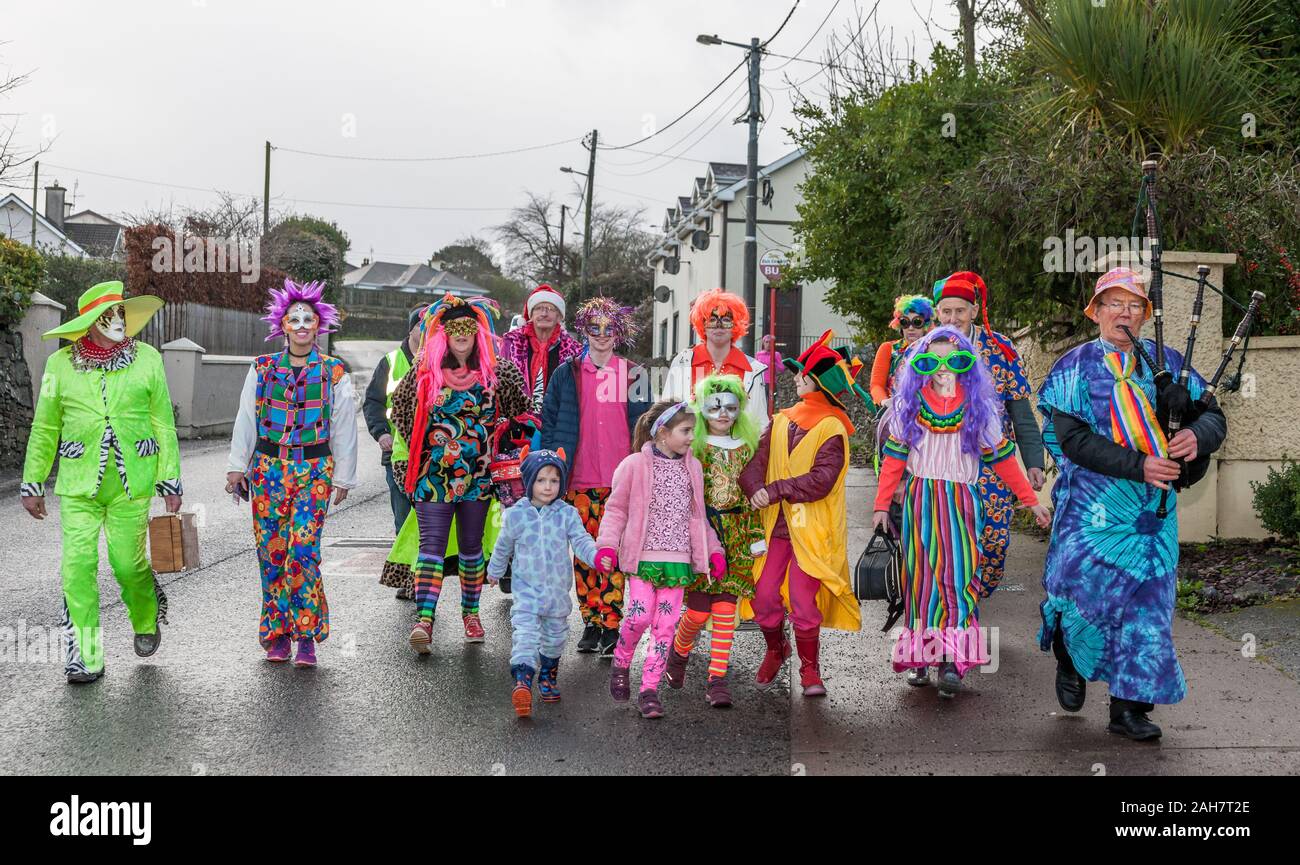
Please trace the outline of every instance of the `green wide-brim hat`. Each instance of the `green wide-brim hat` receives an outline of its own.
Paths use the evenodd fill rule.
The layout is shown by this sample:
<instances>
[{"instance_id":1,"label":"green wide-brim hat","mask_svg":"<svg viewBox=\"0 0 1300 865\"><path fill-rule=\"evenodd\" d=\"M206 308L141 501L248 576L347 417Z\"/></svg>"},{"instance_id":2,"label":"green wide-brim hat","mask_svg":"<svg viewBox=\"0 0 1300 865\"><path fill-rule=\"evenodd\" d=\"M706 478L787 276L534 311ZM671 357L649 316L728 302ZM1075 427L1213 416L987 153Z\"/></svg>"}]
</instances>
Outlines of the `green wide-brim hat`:
<instances>
[{"instance_id":1,"label":"green wide-brim hat","mask_svg":"<svg viewBox=\"0 0 1300 865\"><path fill-rule=\"evenodd\" d=\"M141 295L124 299L124 284L120 281L108 281L93 286L81 295L78 301L78 316L43 334L42 339L60 338L75 340L85 335L98 317L110 306L120 303L124 307L125 331L127 336L133 337L145 327L153 316L165 303L161 298L150 295Z\"/></svg>"}]
</instances>

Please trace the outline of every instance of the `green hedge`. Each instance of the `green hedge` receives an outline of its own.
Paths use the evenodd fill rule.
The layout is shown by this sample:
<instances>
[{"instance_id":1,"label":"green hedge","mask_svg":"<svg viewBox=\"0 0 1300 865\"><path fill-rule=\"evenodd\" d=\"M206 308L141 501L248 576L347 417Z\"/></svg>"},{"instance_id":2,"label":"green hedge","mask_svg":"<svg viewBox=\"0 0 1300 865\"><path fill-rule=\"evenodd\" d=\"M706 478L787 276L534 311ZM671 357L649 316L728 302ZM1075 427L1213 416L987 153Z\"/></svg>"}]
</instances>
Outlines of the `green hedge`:
<instances>
[{"instance_id":1,"label":"green hedge","mask_svg":"<svg viewBox=\"0 0 1300 865\"><path fill-rule=\"evenodd\" d=\"M31 301L31 294L40 288L43 274L43 262L41 257L33 248L0 235L0 324L7 328L16 327L23 317Z\"/></svg>"}]
</instances>

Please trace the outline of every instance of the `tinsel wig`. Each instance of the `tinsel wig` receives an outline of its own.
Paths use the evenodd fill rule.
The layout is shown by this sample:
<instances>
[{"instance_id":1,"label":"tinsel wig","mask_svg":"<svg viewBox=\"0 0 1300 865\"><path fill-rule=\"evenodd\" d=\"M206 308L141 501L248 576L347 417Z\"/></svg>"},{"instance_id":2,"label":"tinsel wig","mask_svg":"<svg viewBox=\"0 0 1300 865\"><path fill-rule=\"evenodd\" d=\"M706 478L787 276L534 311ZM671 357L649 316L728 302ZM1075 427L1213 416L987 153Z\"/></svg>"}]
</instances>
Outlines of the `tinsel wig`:
<instances>
[{"instance_id":1,"label":"tinsel wig","mask_svg":"<svg viewBox=\"0 0 1300 865\"><path fill-rule=\"evenodd\" d=\"M975 355L976 361L967 372L956 375L957 383L965 395L965 411L959 432L963 452L979 457L984 447L996 448L1002 436L1001 414L1002 406L990 373L978 350L959 330L950 326L941 326L927 333L912 343L897 370L891 405L891 435L910 446L915 445L924 432L917 420L922 388L930 377L917 373L910 364L911 357L928 351L933 343L944 341L954 344L955 350L964 350Z\"/></svg>"},{"instance_id":2,"label":"tinsel wig","mask_svg":"<svg viewBox=\"0 0 1300 865\"><path fill-rule=\"evenodd\" d=\"M292 306L297 303L304 303L313 307L319 319L318 335L335 332L339 320L337 307L322 300L325 282L312 282L300 284L286 278L284 290L270 288L271 299L266 308L268 314L261 319L269 324L269 332L266 341L287 337L283 329L283 320Z\"/></svg>"},{"instance_id":3,"label":"tinsel wig","mask_svg":"<svg viewBox=\"0 0 1300 865\"><path fill-rule=\"evenodd\" d=\"M581 303L575 314L575 325L585 341L589 338L586 332L587 327L602 320L608 320L609 328L615 338L615 348L621 350L633 346L641 328L635 317L635 308L622 306L609 297L598 296Z\"/></svg>"},{"instance_id":4,"label":"tinsel wig","mask_svg":"<svg viewBox=\"0 0 1300 865\"><path fill-rule=\"evenodd\" d=\"M473 317L478 325L475 338L475 348L470 359L473 370L485 388L495 388L496 377L495 370L497 361L493 320L500 315L496 301L480 296L461 298L449 292L428 306L423 313L421 326L423 340L417 368L421 383L427 382L430 395L439 393L444 385L443 369L448 358L449 350L444 324L449 321L464 317Z\"/></svg>"},{"instance_id":5,"label":"tinsel wig","mask_svg":"<svg viewBox=\"0 0 1300 865\"><path fill-rule=\"evenodd\" d=\"M730 315L733 320L732 337L733 343L739 340L749 331L750 315L742 298L723 289L719 288L704 292L697 297L691 309L690 320L695 331L700 340L705 340L707 323L714 313L720 316Z\"/></svg>"},{"instance_id":6,"label":"tinsel wig","mask_svg":"<svg viewBox=\"0 0 1300 865\"><path fill-rule=\"evenodd\" d=\"M703 413L706 399L716 393L726 392L735 395L739 401L739 411L730 435L744 442L743 460L748 461L757 450L760 433L753 419L746 411L747 399L742 380L736 375L710 375L700 380L695 386L695 398L692 407L696 414L695 430L692 448L697 459L704 460L709 435L708 420Z\"/></svg>"},{"instance_id":7,"label":"tinsel wig","mask_svg":"<svg viewBox=\"0 0 1300 865\"><path fill-rule=\"evenodd\" d=\"M907 315L922 315L928 322L934 319L934 311L931 302L923 295L913 294L900 296L895 299L893 310L893 317L890 323L890 328L899 329L901 317Z\"/></svg>"}]
</instances>

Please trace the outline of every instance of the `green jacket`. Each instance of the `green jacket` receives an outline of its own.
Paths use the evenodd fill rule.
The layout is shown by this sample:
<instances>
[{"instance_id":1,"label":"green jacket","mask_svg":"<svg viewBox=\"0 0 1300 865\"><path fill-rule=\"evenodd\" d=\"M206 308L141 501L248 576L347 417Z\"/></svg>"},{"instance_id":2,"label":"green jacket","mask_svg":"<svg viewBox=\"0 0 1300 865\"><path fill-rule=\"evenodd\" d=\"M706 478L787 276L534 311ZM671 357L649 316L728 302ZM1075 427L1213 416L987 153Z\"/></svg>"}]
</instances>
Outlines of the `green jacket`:
<instances>
[{"instance_id":1,"label":"green jacket","mask_svg":"<svg viewBox=\"0 0 1300 865\"><path fill-rule=\"evenodd\" d=\"M108 421L112 426L120 444L132 499L153 497L156 482L174 482L180 479L179 449L172 406L161 356L151 345L138 342L134 361L124 369L106 373L102 370L78 371L71 363L71 347L63 347L48 359L38 398L22 476L24 491L35 490L41 493L57 453L61 457L55 491L56 495L94 496L98 491L100 445ZM115 470L110 456L109 471Z\"/></svg>"}]
</instances>

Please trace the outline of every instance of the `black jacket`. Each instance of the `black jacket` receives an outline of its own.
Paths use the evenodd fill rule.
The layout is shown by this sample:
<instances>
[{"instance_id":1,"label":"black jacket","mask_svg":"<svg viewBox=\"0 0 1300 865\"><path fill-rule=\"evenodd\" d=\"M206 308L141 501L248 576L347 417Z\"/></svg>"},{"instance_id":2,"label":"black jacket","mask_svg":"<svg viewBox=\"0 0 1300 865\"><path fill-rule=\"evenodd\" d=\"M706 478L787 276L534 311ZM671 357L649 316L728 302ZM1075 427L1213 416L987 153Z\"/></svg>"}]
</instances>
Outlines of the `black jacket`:
<instances>
[{"instance_id":1,"label":"black jacket","mask_svg":"<svg viewBox=\"0 0 1300 865\"><path fill-rule=\"evenodd\" d=\"M1079 466L1104 475L1140 482L1144 480L1143 465L1146 455L1117 443L1092 431L1087 423L1071 415L1057 411L1052 413L1054 431L1062 453ZM1202 413L1197 419L1186 427L1193 430L1198 442L1198 456L1194 463L1209 460L1211 454L1220 448L1226 436L1226 419L1217 404Z\"/></svg>"}]
</instances>

